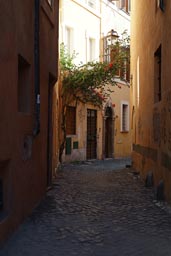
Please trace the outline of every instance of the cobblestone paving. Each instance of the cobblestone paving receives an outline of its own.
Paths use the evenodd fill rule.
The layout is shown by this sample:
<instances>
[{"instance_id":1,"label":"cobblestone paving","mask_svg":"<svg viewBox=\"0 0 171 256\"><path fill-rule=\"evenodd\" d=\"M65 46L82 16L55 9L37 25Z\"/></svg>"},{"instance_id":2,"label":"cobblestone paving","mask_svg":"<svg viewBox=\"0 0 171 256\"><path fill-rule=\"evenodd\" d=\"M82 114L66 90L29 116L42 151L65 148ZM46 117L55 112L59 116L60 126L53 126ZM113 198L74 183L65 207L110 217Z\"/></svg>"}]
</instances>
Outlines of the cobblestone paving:
<instances>
[{"instance_id":1,"label":"cobblestone paving","mask_svg":"<svg viewBox=\"0 0 171 256\"><path fill-rule=\"evenodd\" d=\"M64 165L58 174L58 176L54 183L53 189L48 192L46 197L34 211L33 213L10 239L0 251L0 256L105 256L171 256L171 214L168 208L163 205L158 206L154 199L154 194L152 189L147 189L137 175L135 175L131 169L122 168L126 165L123 161L103 161L89 162L82 164Z\"/></svg>"}]
</instances>

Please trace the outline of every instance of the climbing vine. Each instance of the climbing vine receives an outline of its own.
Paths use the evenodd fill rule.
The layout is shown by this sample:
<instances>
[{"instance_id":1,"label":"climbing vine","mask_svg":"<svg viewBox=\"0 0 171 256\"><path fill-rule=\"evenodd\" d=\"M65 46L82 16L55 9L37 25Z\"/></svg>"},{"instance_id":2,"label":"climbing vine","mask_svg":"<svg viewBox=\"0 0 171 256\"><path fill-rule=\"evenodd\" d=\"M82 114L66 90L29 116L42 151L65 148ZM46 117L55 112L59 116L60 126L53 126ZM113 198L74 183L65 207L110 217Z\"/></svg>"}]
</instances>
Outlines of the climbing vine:
<instances>
[{"instance_id":1,"label":"climbing vine","mask_svg":"<svg viewBox=\"0 0 171 256\"><path fill-rule=\"evenodd\" d=\"M86 103L90 103L96 106L101 107L105 101L113 91L111 88L113 86L118 86L116 80L116 76L118 79L118 72L123 75L126 71L126 67L125 63L128 63L130 58L129 51L129 38L124 32L122 37L116 41L114 45L110 46L110 62L101 61L97 62L89 62L85 64L75 65L74 61L77 55L74 51L70 56L63 42L60 47L60 77L59 81L60 85L60 92L62 112L61 126L63 131L63 138L60 149L59 160L61 161L62 154L65 146L66 134L66 107L72 104L77 105L78 102ZM109 52L108 49L104 49Z\"/></svg>"}]
</instances>

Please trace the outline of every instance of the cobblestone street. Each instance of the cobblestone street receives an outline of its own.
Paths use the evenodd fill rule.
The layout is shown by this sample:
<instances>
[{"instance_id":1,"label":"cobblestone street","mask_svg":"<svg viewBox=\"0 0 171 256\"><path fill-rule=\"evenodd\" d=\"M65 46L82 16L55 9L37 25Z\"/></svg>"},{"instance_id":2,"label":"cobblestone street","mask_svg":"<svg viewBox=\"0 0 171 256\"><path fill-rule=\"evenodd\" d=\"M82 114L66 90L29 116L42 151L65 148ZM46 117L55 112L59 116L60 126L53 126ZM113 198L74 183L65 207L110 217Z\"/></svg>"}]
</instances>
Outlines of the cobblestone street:
<instances>
[{"instance_id":1,"label":"cobblestone street","mask_svg":"<svg viewBox=\"0 0 171 256\"><path fill-rule=\"evenodd\" d=\"M145 188L144 184L136 174L129 168L125 168L126 161L116 160L107 160L105 161L95 161L78 164L63 165L60 170L51 190L49 190L46 197L39 206L18 230L14 234L0 251L0 256L96 256L171 256L171 215L169 208L158 204L154 199L154 193L153 189Z\"/></svg>"}]
</instances>

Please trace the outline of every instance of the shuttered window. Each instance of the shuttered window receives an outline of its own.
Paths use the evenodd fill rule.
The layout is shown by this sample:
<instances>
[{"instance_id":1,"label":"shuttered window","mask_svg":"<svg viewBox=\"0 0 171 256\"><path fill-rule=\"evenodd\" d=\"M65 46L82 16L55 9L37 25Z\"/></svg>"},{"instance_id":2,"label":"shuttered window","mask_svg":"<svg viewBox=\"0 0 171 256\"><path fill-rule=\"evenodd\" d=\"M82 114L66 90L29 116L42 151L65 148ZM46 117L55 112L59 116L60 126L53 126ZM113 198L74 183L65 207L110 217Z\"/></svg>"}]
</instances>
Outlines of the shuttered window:
<instances>
[{"instance_id":1,"label":"shuttered window","mask_svg":"<svg viewBox=\"0 0 171 256\"><path fill-rule=\"evenodd\" d=\"M121 106L121 132L128 132L129 130L129 105L126 103L122 103Z\"/></svg>"},{"instance_id":2,"label":"shuttered window","mask_svg":"<svg viewBox=\"0 0 171 256\"><path fill-rule=\"evenodd\" d=\"M129 13L131 9L131 0L120 0L120 9L125 11L125 12Z\"/></svg>"},{"instance_id":3,"label":"shuttered window","mask_svg":"<svg viewBox=\"0 0 171 256\"><path fill-rule=\"evenodd\" d=\"M111 63L112 63L117 67L118 67L116 71L116 76L122 80L123 80L126 82L130 82L130 48L128 47L124 47L120 48L119 45L108 45L108 36L103 38L104 43L103 41L104 49L104 62Z\"/></svg>"},{"instance_id":4,"label":"shuttered window","mask_svg":"<svg viewBox=\"0 0 171 256\"><path fill-rule=\"evenodd\" d=\"M67 107L66 116L66 135L75 135L76 133L76 107L67 106L69 107Z\"/></svg>"}]
</instances>

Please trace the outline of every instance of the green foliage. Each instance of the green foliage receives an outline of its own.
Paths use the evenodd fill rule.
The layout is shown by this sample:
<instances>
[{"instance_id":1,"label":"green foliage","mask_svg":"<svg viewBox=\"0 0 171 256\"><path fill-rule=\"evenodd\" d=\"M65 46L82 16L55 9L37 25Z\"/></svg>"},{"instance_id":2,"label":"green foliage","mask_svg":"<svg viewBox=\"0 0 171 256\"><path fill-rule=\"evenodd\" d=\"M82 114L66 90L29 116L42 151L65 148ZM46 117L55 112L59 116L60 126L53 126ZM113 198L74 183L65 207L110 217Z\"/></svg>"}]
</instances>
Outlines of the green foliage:
<instances>
[{"instance_id":1,"label":"green foliage","mask_svg":"<svg viewBox=\"0 0 171 256\"><path fill-rule=\"evenodd\" d=\"M63 44L65 43L61 43L60 48L60 67L62 72L65 71L73 69L75 67L74 63L74 59L75 59L77 55L74 51L72 55L69 54L67 49L65 45Z\"/></svg>"},{"instance_id":2,"label":"green foliage","mask_svg":"<svg viewBox=\"0 0 171 256\"><path fill-rule=\"evenodd\" d=\"M118 39L115 44L110 46L110 49L106 49L106 51L110 51L111 61L110 63L102 62L89 62L83 65L75 65L74 60L77 55L75 52L71 55L68 52L64 44L61 44L60 53L60 64L62 83L62 96L64 104L68 105L71 102L76 101L74 102L80 101L84 103L88 102L93 104L97 106L101 106L102 104L112 91L109 87L109 85L117 85L115 78L118 77L118 70L120 70L120 73L124 74L126 65L124 63L129 61L129 37L126 36L124 31L121 39Z\"/></svg>"},{"instance_id":3,"label":"green foliage","mask_svg":"<svg viewBox=\"0 0 171 256\"><path fill-rule=\"evenodd\" d=\"M110 63L106 62L88 62L87 64L79 65L75 65L74 61L77 56L78 55L74 52L71 56L68 52L66 47L62 43L60 49L60 77L59 82L61 83L60 92L61 100L62 104L61 115L60 114L61 119L60 123L63 133L63 137L60 144L59 157L60 162L62 162L62 157L63 151L65 147L66 137L66 107L71 104L75 103L76 105L78 101L85 103L90 103L96 106L101 107L103 103L107 98L113 91L111 88L113 86L119 86L116 81L116 76L118 79L118 70L121 78L125 72L126 65L124 64L129 62L129 38L125 31L121 38L116 41L114 45L110 45L105 51L110 54Z\"/></svg>"}]
</instances>

